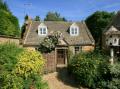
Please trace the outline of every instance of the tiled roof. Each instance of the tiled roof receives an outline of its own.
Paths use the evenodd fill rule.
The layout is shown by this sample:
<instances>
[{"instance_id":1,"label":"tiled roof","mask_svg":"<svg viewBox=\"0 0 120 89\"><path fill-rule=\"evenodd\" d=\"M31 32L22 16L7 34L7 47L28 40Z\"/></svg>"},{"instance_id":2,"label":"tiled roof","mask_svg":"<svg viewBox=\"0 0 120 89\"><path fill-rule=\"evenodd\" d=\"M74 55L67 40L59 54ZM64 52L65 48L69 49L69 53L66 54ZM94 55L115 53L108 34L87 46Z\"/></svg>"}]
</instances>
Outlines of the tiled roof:
<instances>
[{"instance_id":1,"label":"tiled roof","mask_svg":"<svg viewBox=\"0 0 120 89\"><path fill-rule=\"evenodd\" d=\"M46 22L42 22L47 26L48 32L49 35L51 33L57 31L61 32L65 41L70 45L94 45L94 43L95 43L93 38L86 25L84 22L76 22L76 23L79 27L79 35L77 36L72 36L69 34L69 30L70 26L74 23L73 22L69 22L57 21L44 21ZM30 25L24 41L23 44L24 45L34 45L36 46L40 44L40 42L42 42L44 38L44 37L38 35L37 30L38 30L38 26L42 23L38 21L32 21L31 25Z\"/></svg>"}]
</instances>

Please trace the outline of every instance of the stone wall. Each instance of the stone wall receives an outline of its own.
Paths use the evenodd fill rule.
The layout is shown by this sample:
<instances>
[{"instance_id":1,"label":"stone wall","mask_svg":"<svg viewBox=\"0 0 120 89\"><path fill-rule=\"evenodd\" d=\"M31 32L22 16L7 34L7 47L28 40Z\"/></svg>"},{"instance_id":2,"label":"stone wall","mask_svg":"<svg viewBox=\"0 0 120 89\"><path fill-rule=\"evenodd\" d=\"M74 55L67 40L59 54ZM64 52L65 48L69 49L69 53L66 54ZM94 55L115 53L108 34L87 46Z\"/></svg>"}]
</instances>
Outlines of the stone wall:
<instances>
[{"instance_id":1,"label":"stone wall","mask_svg":"<svg viewBox=\"0 0 120 89\"><path fill-rule=\"evenodd\" d=\"M88 52L93 51L95 47L93 46L82 46L82 51L84 52Z\"/></svg>"},{"instance_id":2,"label":"stone wall","mask_svg":"<svg viewBox=\"0 0 120 89\"><path fill-rule=\"evenodd\" d=\"M23 47L26 49L35 51L35 47Z\"/></svg>"},{"instance_id":3,"label":"stone wall","mask_svg":"<svg viewBox=\"0 0 120 89\"><path fill-rule=\"evenodd\" d=\"M15 38L11 37L0 36L0 45L2 43L11 42L9 43L14 43L18 45L19 45L20 41L19 43L19 38Z\"/></svg>"},{"instance_id":4,"label":"stone wall","mask_svg":"<svg viewBox=\"0 0 120 89\"><path fill-rule=\"evenodd\" d=\"M94 50L95 48L96 47L92 45L90 46L86 46L88 45L84 46L81 46L81 49L79 49L83 52L89 52ZM69 46L69 50L74 53L72 54L75 54L75 46Z\"/></svg>"}]
</instances>

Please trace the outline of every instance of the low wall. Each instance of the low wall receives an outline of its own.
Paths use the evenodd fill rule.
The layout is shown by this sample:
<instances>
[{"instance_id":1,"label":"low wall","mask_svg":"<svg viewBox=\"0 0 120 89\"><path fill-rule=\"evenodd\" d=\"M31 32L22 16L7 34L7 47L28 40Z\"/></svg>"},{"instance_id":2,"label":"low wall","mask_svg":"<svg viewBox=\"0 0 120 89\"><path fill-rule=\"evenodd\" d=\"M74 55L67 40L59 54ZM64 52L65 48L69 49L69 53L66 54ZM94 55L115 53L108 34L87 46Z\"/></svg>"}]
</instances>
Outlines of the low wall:
<instances>
[{"instance_id":1,"label":"low wall","mask_svg":"<svg viewBox=\"0 0 120 89\"><path fill-rule=\"evenodd\" d=\"M9 42L14 43L18 45L19 45L19 38L8 37L4 36L0 36L0 44L3 43Z\"/></svg>"}]
</instances>

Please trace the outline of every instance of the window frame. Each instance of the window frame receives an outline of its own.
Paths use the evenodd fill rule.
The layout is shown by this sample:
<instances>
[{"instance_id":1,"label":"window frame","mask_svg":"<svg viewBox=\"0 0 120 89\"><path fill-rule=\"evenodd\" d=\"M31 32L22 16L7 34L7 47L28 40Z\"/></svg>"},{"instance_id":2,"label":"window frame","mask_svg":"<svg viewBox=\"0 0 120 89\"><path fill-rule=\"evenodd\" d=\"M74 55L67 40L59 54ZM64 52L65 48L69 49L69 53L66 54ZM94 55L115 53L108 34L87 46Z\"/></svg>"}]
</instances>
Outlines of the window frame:
<instances>
[{"instance_id":1,"label":"window frame","mask_svg":"<svg viewBox=\"0 0 120 89\"><path fill-rule=\"evenodd\" d=\"M75 46L74 48L75 54L76 54L82 51L82 46ZM77 50L75 49L78 48Z\"/></svg>"},{"instance_id":2,"label":"window frame","mask_svg":"<svg viewBox=\"0 0 120 89\"><path fill-rule=\"evenodd\" d=\"M39 27L38 30L38 35L42 36L46 36L47 34L47 27Z\"/></svg>"},{"instance_id":3,"label":"window frame","mask_svg":"<svg viewBox=\"0 0 120 89\"><path fill-rule=\"evenodd\" d=\"M70 35L73 36L78 36L79 34L79 28L76 26L74 26L70 28Z\"/></svg>"}]
</instances>

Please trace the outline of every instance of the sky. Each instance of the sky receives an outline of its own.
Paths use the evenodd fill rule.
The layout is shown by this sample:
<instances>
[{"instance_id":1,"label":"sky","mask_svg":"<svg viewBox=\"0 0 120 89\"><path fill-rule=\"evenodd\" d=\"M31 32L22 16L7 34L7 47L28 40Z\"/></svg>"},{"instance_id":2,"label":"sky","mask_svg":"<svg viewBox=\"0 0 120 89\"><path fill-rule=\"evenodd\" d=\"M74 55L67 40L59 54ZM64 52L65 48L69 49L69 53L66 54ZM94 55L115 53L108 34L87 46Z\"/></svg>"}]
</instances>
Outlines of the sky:
<instances>
[{"instance_id":1,"label":"sky","mask_svg":"<svg viewBox=\"0 0 120 89\"><path fill-rule=\"evenodd\" d=\"M103 11L114 12L112 11L118 12L116 11L120 10L120 0L3 0L6 1L9 7L9 8L14 15L18 17L20 25L22 25L24 21L24 17L27 13L31 18L33 18L37 15L40 16L40 17L43 21L45 17L47 13L47 12L52 11L52 12L56 12L60 13L60 15L64 17L69 21L79 21L84 20L90 15L96 11Z\"/></svg>"}]
</instances>

